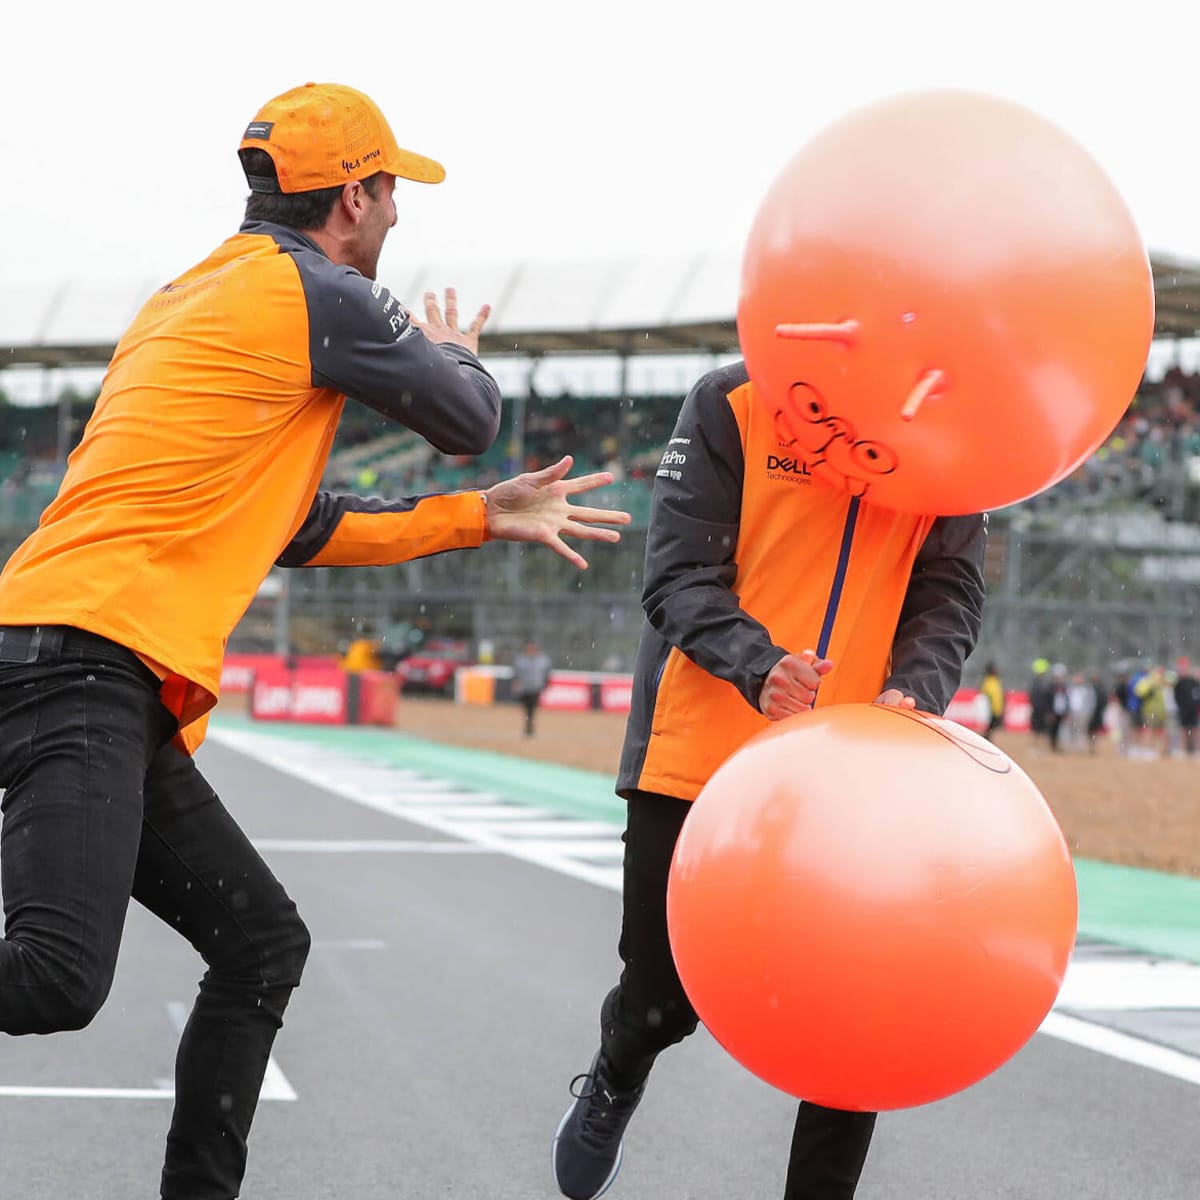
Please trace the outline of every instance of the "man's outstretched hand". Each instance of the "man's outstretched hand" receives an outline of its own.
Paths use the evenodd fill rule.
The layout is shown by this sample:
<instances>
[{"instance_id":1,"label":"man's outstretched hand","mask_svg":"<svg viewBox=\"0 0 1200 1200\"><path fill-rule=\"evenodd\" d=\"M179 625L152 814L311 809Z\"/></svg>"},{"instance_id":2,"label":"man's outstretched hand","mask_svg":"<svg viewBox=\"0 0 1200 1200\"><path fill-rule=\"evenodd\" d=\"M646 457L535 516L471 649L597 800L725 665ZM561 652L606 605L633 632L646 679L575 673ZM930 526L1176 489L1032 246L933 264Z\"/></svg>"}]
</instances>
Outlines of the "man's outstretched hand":
<instances>
[{"instance_id":1,"label":"man's outstretched hand","mask_svg":"<svg viewBox=\"0 0 1200 1200\"><path fill-rule=\"evenodd\" d=\"M564 456L560 461L539 471L521 474L485 490L488 530L491 539L545 544L580 569L586 569L587 561L564 543L563 537L614 543L620 540L618 530L592 527L599 525L628 525L631 520L630 514L623 511L576 506L567 502L570 496L612 483L614 478L610 472L600 472L571 479L565 477L573 464L572 456Z\"/></svg>"},{"instance_id":2,"label":"man's outstretched hand","mask_svg":"<svg viewBox=\"0 0 1200 1200\"><path fill-rule=\"evenodd\" d=\"M460 345L478 356L479 350L479 337L491 311L491 305L484 304L466 330L459 329L458 303L456 289L448 286L445 290L445 308L444 315L437 301L436 293L432 291L426 292L424 298L426 321L421 321L413 313L409 313L409 320L432 341L438 343L451 343Z\"/></svg>"}]
</instances>

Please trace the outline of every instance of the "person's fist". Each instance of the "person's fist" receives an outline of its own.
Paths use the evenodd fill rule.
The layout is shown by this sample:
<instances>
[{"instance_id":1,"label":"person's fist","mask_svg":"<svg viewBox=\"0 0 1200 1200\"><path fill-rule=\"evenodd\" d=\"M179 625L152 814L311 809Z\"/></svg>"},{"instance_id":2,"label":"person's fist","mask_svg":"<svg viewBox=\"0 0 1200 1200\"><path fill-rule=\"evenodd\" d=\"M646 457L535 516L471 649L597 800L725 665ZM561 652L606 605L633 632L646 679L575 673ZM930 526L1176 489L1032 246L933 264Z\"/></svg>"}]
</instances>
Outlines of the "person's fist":
<instances>
[{"instance_id":1,"label":"person's fist","mask_svg":"<svg viewBox=\"0 0 1200 1200\"><path fill-rule=\"evenodd\" d=\"M797 655L790 654L779 660L767 675L760 694L759 707L763 715L774 721L811 709L814 703L821 678L833 668L829 659L819 659L813 650L806 650Z\"/></svg>"}]
</instances>

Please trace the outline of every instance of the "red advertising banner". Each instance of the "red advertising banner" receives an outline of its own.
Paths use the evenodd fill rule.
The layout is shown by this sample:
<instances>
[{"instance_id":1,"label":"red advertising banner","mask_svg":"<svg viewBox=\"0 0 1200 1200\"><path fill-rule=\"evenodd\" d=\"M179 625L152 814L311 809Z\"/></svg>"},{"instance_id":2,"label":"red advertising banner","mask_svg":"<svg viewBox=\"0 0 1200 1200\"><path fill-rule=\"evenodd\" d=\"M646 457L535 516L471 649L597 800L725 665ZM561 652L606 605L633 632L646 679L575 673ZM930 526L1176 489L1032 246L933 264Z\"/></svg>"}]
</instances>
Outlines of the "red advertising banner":
<instances>
[{"instance_id":1,"label":"red advertising banner","mask_svg":"<svg viewBox=\"0 0 1200 1200\"><path fill-rule=\"evenodd\" d=\"M222 663L221 690L223 694L245 693L250 691L256 673L263 669L275 667L329 667L338 665L337 657L330 655L302 655L289 658L274 654L262 653L246 653L242 654L227 654Z\"/></svg>"},{"instance_id":2,"label":"red advertising banner","mask_svg":"<svg viewBox=\"0 0 1200 1200\"><path fill-rule=\"evenodd\" d=\"M397 714L399 690L396 677L388 671L361 671L351 677L351 723L365 725L394 726Z\"/></svg>"},{"instance_id":3,"label":"red advertising banner","mask_svg":"<svg viewBox=\"0 0 1200 1200\"><path fill-rule=\"evenodd\" d=\"M1006 693L1004 726L1006 730L1017 732L1029 732L1031 728L1031 706L1028 695L1025 691L1010 691Z\"/></svg>"},{"instance_id":4,"label":"red advertising banner","mask_svg":"<svg viewBox=\"0 0 1200 1200\"><path fill-rule=\"evenodd\" d=\"M947 718L970 729L981 732L987 728L990 709L986 698L978 689L964 689L957 692L945 714ZM1005 703L1004 730L1012 732L1028 732L1030 728L1030 706L1027 693L1011 691L1006 694Z\"/></svg>"},{"instance_id":5,"label":"red advertising banner","mask_svg":"<svg viewBox=\"0 0 1200 1200\"><path fill-rule=\"evenodd\" d=\"M548 685L541 695L540 702L542 708L563 711L586 711L592 709L592 681L588 675L552 671Z\"/></svg>"},{"instance_id":6,"label":"red advertising banner","mask_svg":"<svg viewBox=\"0 0 1200 1200\"><path fill-rule=\"evenodd\" d=\"M600 698L600 710L607 712L628 713L631 706L633 679L630 677L606 679L599 684Z\"/></svg>"},{"instance_id":7,"label":"red advertising banner","mask_svg":"<svg viewBox=\"0 0 1200 1200\"><path fill-rule=\"evenodd\" d=\"M245 693L251 690L256 675L259 671L277 666L282 668L283 662L282 657L272 654L235 654L226 656L223 662L220 687L222 694Z\"/></svg>"},{"instance_id":8,"label":"red advertising banner","mask_svg":"<svg viewBox=\"0 0 1200 1200\"><path fill-rule=\"evenodd\" d=\"M298 721L331 724L394 725L397 708L397 684L393 674L373 671L346 674L331 656L303 656L288 660L269 654L227 655L222 674L222 692L251 692L251 715L257 719ZM630 675L554 671L541 698L541 707L561 711L601 711L615 713L629 712L634 678ZM988 722L987 701L977 689L962 688L956 693L945 716L966 727L982 733ZM1030 731L1030 705L1026 691L1007 692L1004 728L1015 733ZM477 702L491 703L491 686L485 699Z\"/></svg>"},{"instance_id":9,"label":"red advertising banner","mask_svg":"<svg viewBox=\"0 0 1200 1200\"><path fill-rule=\"evenodd\" d=\"M268 720L292 720L292 672L279 660L272 657L269 661L262 663L252 675L250 713L253 718Z\"/></svg>"},{"instance_id":10,"label":"red advertising banner","mask_svg":"<svg viewBox=\"0 0 1200 1200\"><path fill-rule=\"evenodd\" d=\"M349 675L338 667L297 668L292 674L292 720L297 722L342 725L350 723L349 698Z\"/></svg>"},{"instance_id":11,"label":"red advertising banner","mask_svg":"<svg viewBox=\"0 0 1200 1200\"><path fill-rule=\"evenodd\" d=\"M338 667L322 666L291 669L276 660L260 667L255 674L251 694L250 714L254 719L291 721L322 724L346 724L350 722L349 699L349 676Z\"/></svg>"}]
</instances>

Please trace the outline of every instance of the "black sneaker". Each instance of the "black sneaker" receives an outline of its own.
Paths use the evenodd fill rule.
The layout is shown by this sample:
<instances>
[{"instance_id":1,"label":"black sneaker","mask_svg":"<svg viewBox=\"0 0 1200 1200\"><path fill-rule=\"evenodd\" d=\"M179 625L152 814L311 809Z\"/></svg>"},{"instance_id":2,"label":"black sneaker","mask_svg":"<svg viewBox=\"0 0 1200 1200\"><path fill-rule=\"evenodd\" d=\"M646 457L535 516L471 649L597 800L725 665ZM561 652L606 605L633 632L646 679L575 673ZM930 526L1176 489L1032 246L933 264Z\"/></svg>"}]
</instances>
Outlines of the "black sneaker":
<instances>
[{"instance_id":1,"label":"black sneaker","mask_svg":"<svg viewBox=\"0 0 1200 1200\"><path fill-rule=\"evenodd\" d=\"M598 1051L587 1073L576 1076L569 1086L575 1101L562 1118L552 1144L552 1167L559 1190L571 1200L594 1200L607 1190L617 1175L623 1158L623 1133L644 1092L645 1080L634 1089L618 1089L608 1078Z\"/></svg>"}]
</instances>

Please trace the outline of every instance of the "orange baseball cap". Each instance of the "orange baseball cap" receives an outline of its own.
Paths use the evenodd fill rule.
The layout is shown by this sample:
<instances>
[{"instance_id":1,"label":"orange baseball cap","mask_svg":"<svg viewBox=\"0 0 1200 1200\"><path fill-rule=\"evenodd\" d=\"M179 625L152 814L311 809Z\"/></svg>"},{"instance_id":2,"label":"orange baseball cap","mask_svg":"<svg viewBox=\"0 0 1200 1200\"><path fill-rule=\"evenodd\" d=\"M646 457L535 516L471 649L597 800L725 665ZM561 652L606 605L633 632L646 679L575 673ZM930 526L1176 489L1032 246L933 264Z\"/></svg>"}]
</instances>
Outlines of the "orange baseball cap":
<instances>
[{"instance_id":1,"label":"orange baseball cap","mask_svg":"<svg viewBox=\"0 0 1200 1200\"><path fill-rule=\"evenodd\" d=\"M443 180L446 172L439 162L399 147L380 109L364 94L345 85L308 83L268 101L245 130L238 151L254 147L270 154L279 184L267 177L246 174L252 191L294 193L317 190L368 177L380 171L414 181L435 184Z\"/></svg>"}]
</instances>

